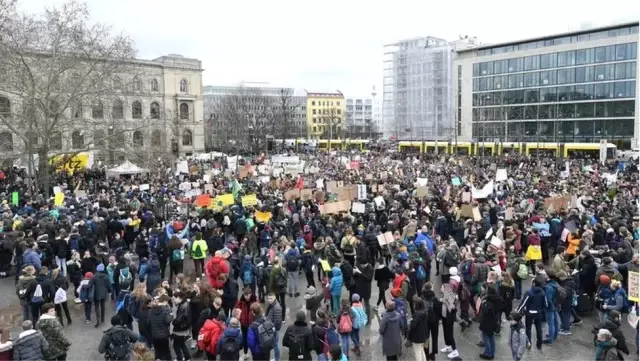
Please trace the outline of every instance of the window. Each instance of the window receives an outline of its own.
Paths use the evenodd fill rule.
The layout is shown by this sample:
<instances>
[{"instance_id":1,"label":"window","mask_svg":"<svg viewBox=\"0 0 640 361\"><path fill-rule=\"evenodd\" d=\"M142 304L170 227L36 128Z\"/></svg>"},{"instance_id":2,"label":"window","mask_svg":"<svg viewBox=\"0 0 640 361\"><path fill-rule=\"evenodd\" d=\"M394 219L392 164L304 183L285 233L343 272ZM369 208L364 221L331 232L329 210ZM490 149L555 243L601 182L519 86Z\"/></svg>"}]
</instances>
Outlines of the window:
<instances>
[{"instance_id":1,"label":"window","mask_svg":"<svg viewBox=\"0 0 640 361\"><path fill-rule=\"evenodd\" d=\"M540 69L544 69L553 68L557 66L557 53L553 53L549 54L546 54L540 55Z\"/></svg>"},{"instance_id":2,"label":"window","mask_svg":"<svg viewBox=\"0 0 640 361\"><path fill-rule=\"evenodd\" d=\"M142 83L140 79L136 76L133 80L133 90L138 92L142 90Z\"/></svg>"},{"instance_id":3,"label":"window","mask_svg":"<svg viewBox=\"0 0 640 361\"><path fill-rule=\"evenodd\" d=\"M116 100L114 103L112 110L112 115L113 119L123 119L124 112L123 107L123 102L120 100Z\"/></svg>"},{"instance_id":4,"label":"window","mask_svg":"<svg viewBox=\"0 0 640 361\"><path fill-rule=\"evenodd\" d=\"M495 61L493 62L494 70L493 74L501 74L507 72L508 62L507 60L498 60L500 61Z\"/></svg>"},{"instance_id":5,"label":"window","mask_svg":"<svg viewBox=\"0 0 640 361\"><path fill-rule=\"evenodd\" d=\"M311 105L314 106L316 105L314 100L313 102L312 100Z\"/></svg>"},{"instance_id":6,"label":"window","mask_svg":"<svg viewBox=\"0 0 640 361\"><path fill-rule=\"evenodd\" d=\"M569 69L559 69L557 72L557 83L560 84L564 84L573 83L574 79L575 73L573 68Z\"/></svg>"},{"instance_id":7,"label":"window","mask_svg":"<svg viewBox=\"0 0 640 361\"><path fill-rule=\"evenodd\" d=\"M525 87L529 87L538 86L539 80L539 74L538 72L535 72L531 73L525 73L524 76L524 83Z\"/></svg>"},{"instance_id":8,"label":"window","mask_svg":"<svg viewBox=\"0 0 640 361\"><path fill-rule=\"evenodd\" d=\"M10 100L6 97L0 97L0 116L1 116L6 119L11 117L11 104Z\"/></svg>"},{"instance_id":9,"label":"window","mask_svg":"<svg viewBox=\"0 0 640 361\"><path fill-rule=\"evenodd\" d=\"M576 65L582 65L587 63L587 49L581 49L576 51L575 60Z\"/></svg>"},{"instance_id":10,"label":"window","mask_svg":"<svg viewBox=\"0 0 640 361\"><path fill-rule=\"evenodd\" d=\"M192 133L191 131L187 129L188 130L184 130L182 137L182 142L183 146L191 146L192 144Z\"/></svg>"},{"instance_id":11,"label":"window","mask_svg":"<svg viewBox=\"0 0 640 361\"><path fill-rule=\"evenodd\" d=\"M615 60L625 60L629 59L628 54L627 44L619 44L615 46Z\"/></svg>"},{"instance_id":12,"label":"window","mask_svg":"<svg viewBox=\"0 0 640 361\"><path fill-rule=\"evenodd\" d=\"M58 116L60 107L58 102L54 100L50 100L49 103L48 109L49 115L50 116L48 117L55 118Z\"/></svg>"},{"instance_id":13,"label":"window","mask_svg":"<svg viewBox=\"0 0 640 361\"><path fill-rule=\"evenodd\" d=\"M140 102L138 101L134 101L132 104L132 118L135 119L141 119L142 117L142 106Z\"/></svg>"},{"instance_id":14,"label":"window","mask_svg":"<svg viewBox=\"0 0 640 361\"><path fill-rule=\"evenodd\" d=\"M598 63L605 62L606 60L606 47L598 47L596 48L595 49L595 62Z\"/></svg>"},{"instance_id":15,"label":"window","mask_svg":"<svg viewBox=\"0 0 640 361\"><path fill-rule=\"evenodd\" d=\"M160 117L160 107L158 103L156 102L152 102L150 106L150 115L152 119L159 119Z\"/></svg>"},{"instance_id":16,"label":"window","mask_svg":"<svg viewBox=\"0 0 640 361\"><path fill-rule=\"evenodd\" d=\"M151 134L151 145L154 147L160 147L162 144L162 135L160 131L158 130L153 130Z\"/></svg>"},{"instance_id":17,"label":"window","mask_svg":"<svg viewBox=\"0 0 640 361\"><path fill-rule=\"evenodd\" d=\"M187 93L188 91L188 84L186 79L182 79L181 81L180 79L180 92L183 93Z\"/></svg>"},{"instance_id":18,"label":"window","mask_svg":"<svg viewBox=\"0 0 640 361\"><path fill-rule=\"evenodd\" d=\"M558 67L562 67L575 65L575 51L565 51L567 52L562 52L558 53Z\"/></svg>"},{"instance_id":19,"label":"window","mask_svg":"<svg viewBox=\"0 0 640 361\"><path fill-rule=\"evenodd\" d=\"M144 143L143 140L143 133L140 131L135 131L133 134L133 143L134 147L139 148L143 147Z\"/></svg>"},{"instance_id":20,"label":"window","mask_svg":"<svg viewBox=\"0 0 640 361\"><path fill-rule=\"evenodd\" d=\"M184 119L185 120L189 119L189 107L187 103L181 103L179 109L179 115L180 119Z\"/></svg>"},{"instance_id":21,"label":"window","mask_svg":"<svg viewBox=\"0 0 640 361\"><path fill-rule=\"evenodd\" d=\"M523 70L523 58L516 58L514 59L509 59L508 64L508 72L518 72Z\"/></svg>"},{"instance_id":22,"label":"window","mask_svg":"<svg viewBox=\"0 0 640 361\"><path fill-rule=\"evenodd\" d=\"M62 150L62 134L59 132L53 132L48 136L49 148L51 150Z\"/></svg>"},{"instance_id":23,"label":"window","mask_svg":"<svg viewBox=\"0 0 640 361\"><path fill-rule=\"evenodd\" d=\"M536 56L531 56L525 57L524 64L524 70L526 71L531 70L535 70L539 69L539 56L535 55Z\"/></svg>"},{"instance_id":24,"label":"window","mask_svg":"<svg viewBox=\"0 0 640 361\"><path fill-rule=\"evenodd\" d=\"M113 78L113 88L116 90L121 90L122 88L122 80L117 76Z\"/></svg>"},{"instance_id":25,"label":"window","mask_svg":"<svg viewBox=\"0 0 640 361\"><path fill-rule=\"evenodd\" d=\"M13 138L12 133L8 132L3 132L1 133L0 134L0 151L10 152L14 150L13 142Z\"/></svg>"},{"instance_id":26,"label":"window","mask_svg":"<svg viewBox=\"0 0 640 361\"><path fill-rule=\"evenodd\" d=\"M540 72L540 85L552 85L556 84L556 74L557 74L555 70L551 70L553 71L544 71Z\"/></svg>"},{"instance_id":27,"label":"window","mask_svg":"<svg viewBox=\"0 0 640 361\"><path fill-rule=\"evenodd\" d=\"M157 92L159 91L159 87L158 82L156 79L151 79L150 86L152 92Z\"/></svg>"},{"instance_id":28,"label":"window","mask_svg":"<svg viewBox=\"0 0 640 361\"><path fill-rule=\"evenodd\" d=\"M541 88L540 91L540 102L556 102L557 100L557 88L555 87L551 87L547 88Z\"/></svg>"},{"instance_id":29,"label":"window","mask_svg":"<svg viewBox=\"0 0 640 361\"><path fill-rule=\"evenodd\" d=\"M106 135L104 130L95 130L93 134L93 141L96 146L101 147L105 147L105 137Z\"/></svg>"},{"instance_id":30,"label":"window","mask_svg":"<svg viewBox=\"0 0 640 361\"><path fill-rule=\"evenodd\" d=\"M491 62L483 62L479 64L479 69L481 77L482 76L487 75L491 75L493 72L493 67Z\"/></svg>"},{"instance_id":31,"label":"window","mask_svg":"<svg viewBox=\"0 0 640 361\"><path fill-rule=\"evenodd\" d=\"M103 105L101 101L98 101L93 105L92 110L92 118L95 119L103 119L104 112Z\"/></svg>"},{"instance_id":32,"label":"window","mask_svg":"<svg viewBox=\"0 0 640 361\"><path fill-rule=\"evenodd\" d=\"M615 64L615 79L617 80L631 78L635 78L636 66L635 62L629 62L627 63L621 63Z\"/></svg>"},{"instance_id":33,"label":"window","mask_svg":"<svg viewBox=\"0 0 640 361\"><path fill-rule=\"evenodd\" d=\"M72 134L72 148L75 149L79 149L83 147L84 145L84 137L81 131L74 131Z\"/></svg>"},{"instance_id":34,"label":"window","mask_svg":"<svg viewBox=\"0 0 640 361\"><path fill-rule=\"evenodd\" d=\"M336 104L338 106L340 106L340 102L338 100Z\"/></svg>"}]
</instances>

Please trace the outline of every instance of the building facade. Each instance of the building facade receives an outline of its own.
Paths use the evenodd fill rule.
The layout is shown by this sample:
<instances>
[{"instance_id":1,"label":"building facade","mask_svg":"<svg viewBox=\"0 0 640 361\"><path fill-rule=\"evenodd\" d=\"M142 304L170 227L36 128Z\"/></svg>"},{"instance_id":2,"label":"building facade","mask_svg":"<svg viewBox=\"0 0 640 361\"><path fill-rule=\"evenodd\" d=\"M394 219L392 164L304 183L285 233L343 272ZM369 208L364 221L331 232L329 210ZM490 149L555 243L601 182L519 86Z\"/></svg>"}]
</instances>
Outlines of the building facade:
<instances>
[{"instance_id":1,"label":"building facade","mask_svg":"<svg viewBox=\"0 0 640 361\"><path fill-rule=\"evenodd\" d=\"M454 86L456 117L460 126L459 139L466 140L494 142L598 142L605 139L623 149L637 146L638 132L638 55L638 22L617 25L489 46L483 46L458 51L454 64L457 76Z\"/></svg>"},{"instance_id":2,"label":"building facade","mask_svg":"<svg viewBox=\"0 0 640 361\"><path fill-rule=\"evenodd\" d=\"M350 98L346 98L346 138L357 139L373 139L378 131L377 125L374 120L374 106L372 98Z\"/></svg>"},{"instance_id":3,"label":"building facade","mask_svg":"<svg viewBox=\"0 0 640 361\"><path fill-rule=\"evenodd\" d=\"M343 139L346 135L346 119L345 115L346 111L345 97L340 91L332 92L310 92L306 91L307 117L307 134L309 139Z\"/></svg>"},{"instance_id":4,"label":"building facade","mask_svg":"<svg viewBox=\"0 0 640 361\"><path fill-rule=\"evenodd\" d=\"M66 130L36 135L31 142L33 155L41 142L48 142L48 151L58 154L86 151L93 153L93 159L109 164L128 160L137 163L171 154L189 155L204 150L204 133L202 113L203 106L202 89L202 61L173 54L150 60L132 60L124 66L115 68L123 70L107 80L101 80L102 86L110 86L106 92L94 97L91 104L83 104L77 101L58 115L60 127ZM0 127L0 148L3 158L9 161L13 159L22 163L28 146L23 137L11 133L5 121L24 121L21 100L8 94L3 94L0 86L0 111L5 117ZM65 88L61 87L59 99L68 99Z\"/></svg>"},{"instance_id":5,"label":"building facade","mask_svg":"<svg viewBox=\"0 0 640 361\"><path fill-rule=\"evenodd\" d=\"M445 40L433 37L422 37L402 41L385 46L385 56L383 74L383 117L384 137L402 140L450 140L455 125L453 121L452 80L452 52L453 48L450 43Z\"/></svg>"},{"instance_id":6,"label":"building facade","mask_svg":"<svg viewBox=\"0 0 640 361\"><path fill-rule=\"evenodd\" d=\"M285 137L285 139L294 138L306 138L307 132L307 108L306 95L303 91L292 88L271 86L267 83L244 82L236 86L204 86L204 106L206 134L206 148L212 150L216 149L223 150L231 142L235 142L246 129L238 125L232 114L225 108L225 104L230 98L243 93L242 97L248 103L258 103L272 108L273 117L286 117L287 126L277 130L273 128L268 136L278 139Z\"/></svg>"}]
</instances>

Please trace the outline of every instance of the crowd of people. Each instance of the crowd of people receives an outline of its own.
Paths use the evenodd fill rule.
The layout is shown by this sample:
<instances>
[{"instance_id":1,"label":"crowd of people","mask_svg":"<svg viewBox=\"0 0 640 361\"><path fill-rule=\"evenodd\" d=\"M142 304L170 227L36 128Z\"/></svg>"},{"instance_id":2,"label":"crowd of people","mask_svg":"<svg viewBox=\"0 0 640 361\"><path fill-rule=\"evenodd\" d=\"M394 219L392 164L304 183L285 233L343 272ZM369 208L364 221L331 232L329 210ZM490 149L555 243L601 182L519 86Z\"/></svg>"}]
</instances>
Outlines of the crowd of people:
<instances>
[{"instance_id":1,"label":"crowd of people","mask_svg":"<svg viewBox=\"0 0 640 361\"><path fill-rule=\"evenodd\" d=\"M637 316L639 219L638 166L635 162L550 159L513 156L485 157L410 155L375 151L365 154L335 152L293 155L277 159L297 159L304 172L289 175L286 167L263 156L231 165L223 160L190 163L188 173L172 172L110 178L96 170L59 174L52 199L26 189L25 175L15 168L2 173L0 263L6 276L11 275L22 310L22 332L11 335L11 329L2 329L0 360L65 360L73 345L63 330L74 322L68 303L82 304L85 323L101 328L107 316L110 326L103 334L97 350L108 360L190 360L201 356L209 360L280 360L283 348L288 349L288 360L351 360L361 356L361 333L377 319L382 354L389 360L401 360L403 353L413 352L417 361L435 360L438 352L455 361L464 357L456 346L456 335L468 329L479 329L481 354L466 357L490 360L497 356L496 335L507 336L513 360L522 360L534 344L537 350L571 334L584 317L598 317L593 336L594 360L620 360L638 353L638 323L635 317L635 335L621 331L626 318ZM304 310L291 310L291 322L287 327L288 305L293 297L304 300ZM358 195L340 192L327 184L358 185ZM346 200L354 202L346 210L327 207ZM243 205L244 196L256 194L257 205ZM231 195L232 203L216 203L221 195ZM201 195L211 196L211 206L200 204ZM302 197L302 190L314 190L309 197ZM439 345L440 327L445 345Z\"/></svg>"}]
</instances>

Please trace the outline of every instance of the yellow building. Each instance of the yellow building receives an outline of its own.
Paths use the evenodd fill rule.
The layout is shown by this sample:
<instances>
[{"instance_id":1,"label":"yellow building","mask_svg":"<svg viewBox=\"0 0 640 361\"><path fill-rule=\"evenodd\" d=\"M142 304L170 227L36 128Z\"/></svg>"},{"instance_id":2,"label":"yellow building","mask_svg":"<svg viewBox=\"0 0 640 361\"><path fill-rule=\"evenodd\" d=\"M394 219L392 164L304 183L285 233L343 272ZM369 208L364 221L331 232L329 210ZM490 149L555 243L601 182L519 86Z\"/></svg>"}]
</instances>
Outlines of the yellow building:
<instances>
[{"instance_id":1,"label":"yellow building","mask_svg":"<svg viewBox=\"0 0 640 361\"><path fill-rule=\"evenodd\" d=\"M309 139L341 139L346 128L345 115L345 102L344 95L339 90L334 93L311 92L307 91L307 133Z\"/></svg>"}]
</instances>

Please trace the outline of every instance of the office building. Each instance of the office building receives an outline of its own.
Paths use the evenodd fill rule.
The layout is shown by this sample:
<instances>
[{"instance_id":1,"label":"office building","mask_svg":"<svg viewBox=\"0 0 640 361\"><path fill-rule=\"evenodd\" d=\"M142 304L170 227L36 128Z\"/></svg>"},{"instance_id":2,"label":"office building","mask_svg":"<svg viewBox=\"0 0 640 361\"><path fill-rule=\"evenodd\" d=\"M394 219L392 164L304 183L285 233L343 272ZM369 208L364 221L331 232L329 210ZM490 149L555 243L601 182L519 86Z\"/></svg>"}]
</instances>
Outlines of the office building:
<instances>
[{"instance_id":1,"label":"office building","mask_svg":"<svg viewBox=\"0 0 640 361\"><path fill-rule=\"evenodd\" d=\"M454 133L452 90L452 60L454 47L445 40L433 37L422 37L402 41L385 46L385 56L383 74L383 115L384 137L401 140L449 140Z\"/></svg>"},{"instance_id":2,"label":"office building","mask_svg":"<svg viewBox=\"0 0 640 361\"><path fill-rule=\"evenodd\" d=\"M309 139L342 139L346 138L345 97L339 90L334 92L306 92L307 116L307 134Z\"/></svg>"},{"instance_id":3,"label":"office building","mask_svg":"<svg viewBox=\"0 0 640 361\"><path fill-rule=\"evenodd\" d=\"M248 131L245 124L241 124L251 111L261 114L270 119L271 123L279 125L265 129L266 136L277 139L306 138L307 124L307 99L304 91L286 87L276 87L267 83L257 82L244 82L235 86L205 86L203 91L207 149L222 149L231 144L242 143ZM246 114L237 113L250 112Z\"/></svg>"},{"instance_id":4,"label":"office building","mask_svg":"<svg viewBox=\"0 0 640 361\"><path fill-rule=\"evenodd\" d=\"M494 45L485 45L458 51L454 61L457 77L454 86L456 116L461 127L459 140L495 142L597 142L604 140L617 145L620 150L638 146L638 87L637 74L638 22L616 25Z\"/></svg>"},{"instance_id":5,"label":"office building","mask_svg":"<svg viewBox=\"0 0 640 361\"><path fill-rule=\"evenodd\" d=\"M374 108L373 99L369 98L354 98L350 97L346 99L346 124L347 128L345 137L352 139L374 139L379 130L374 120Z\"/></svg>"}]
</instances>

